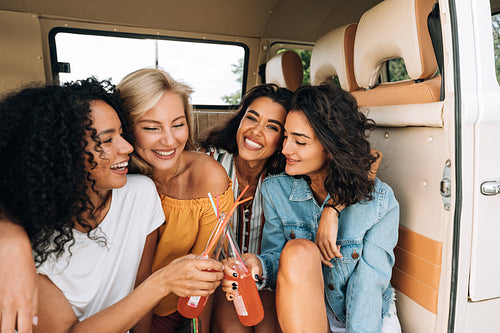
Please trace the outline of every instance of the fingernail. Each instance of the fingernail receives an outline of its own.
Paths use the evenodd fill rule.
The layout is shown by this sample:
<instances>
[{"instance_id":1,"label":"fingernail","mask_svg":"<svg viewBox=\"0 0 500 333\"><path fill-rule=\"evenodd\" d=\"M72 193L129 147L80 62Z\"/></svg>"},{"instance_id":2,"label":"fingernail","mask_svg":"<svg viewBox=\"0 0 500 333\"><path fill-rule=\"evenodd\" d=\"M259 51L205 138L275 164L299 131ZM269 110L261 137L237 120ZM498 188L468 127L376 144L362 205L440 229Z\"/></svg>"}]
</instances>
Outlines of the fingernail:
<instances>
[{"instance_id":1,"label":"fingernail","mask_svg":"<svg viewBox=\"0 0 500 333\"><path fill-rule=\"evenodd\" d=\"M238 288L236 283L232 283L232 288L233 290L237 290L237 288Z\"/></svg>"},{"instance_id":2,"label":"fingernail","mask_svg":"<svg viewBox=\"0 0 500 333\"><path fill-rule=\"evenodd\" d=\"M229 295L228 299L229 298L231 300L233 300L234 296L233 295Z\"/></svg>"},{"instance_id":3,"label":"fingernail","mask_svg":"<svg viewBox=\"0 0 500 333\"><path fill-rule=\"evenodd\" d=\"M38 316L33 316L33 325L36 326L38 325Z\"/></svg>"},{"instance_id":4,"label":"fingernail","mask_svg":"<svg viewBox=\"0 0 500 333\"><path fill-rule=\"evenodd\" d=\"M238 276L239 275L235 272L231 275L233 275L233 277L237 278Z\"/></svg>"},{"instance_id":5,"label":"fingernail","mask_svg":"<svg viewBox=\"0 0 500 333\"><path fill-rule=\"evenodd\" d=\"M259 275L257 274L254 275L255 279L256 280L260 280Z\"/></svg>"}]
</instances>

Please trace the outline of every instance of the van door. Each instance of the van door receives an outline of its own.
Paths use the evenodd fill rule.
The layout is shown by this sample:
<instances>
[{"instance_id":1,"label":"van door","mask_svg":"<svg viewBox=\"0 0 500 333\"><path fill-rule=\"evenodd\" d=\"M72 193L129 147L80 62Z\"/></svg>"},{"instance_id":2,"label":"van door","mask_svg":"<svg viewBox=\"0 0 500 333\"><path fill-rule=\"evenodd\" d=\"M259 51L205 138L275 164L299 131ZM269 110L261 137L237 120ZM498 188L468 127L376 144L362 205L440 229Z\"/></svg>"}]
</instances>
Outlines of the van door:
<instances>
[{"instance_id":1,"label":"van door","mask_svg":"<svg viewBox=\"0 0 500 333\"><path fill-rule=\"evenodd\" d=\"M458 171L462 186L460 224L459 237L458 251L455 255L458 273L457 299L455 331L477 332L498 329L500 322L498 314L500 310L500 266L496 257L500 250L500 196L498 192L500 181L500 154L497 136L500 132L500 90L495 69L497 60L493 49L490 1L482 0L449 2L456 8L456 28L454 41L458 44L458 48L454 48L455 76L460 111L459 115L461 138L457 152L461 160L461 167Z\"/></svg>"},{"instance_id":2,"label":"van door","mask_svg":"<svg viewBox=\"0 0 500 333\"><path fill-rule=\"evenodd\" d=\"M469 291L471 301L477 301L500 297L500 266L496 258L500 250L500 151L498 142L500 131L500 90L496 76L492 37L492 26L489 20L490 10L488 1L472 1L474 31L476 70L474 81L476 82L477 96L469 98L463 96L467 103L477 103L476 111L464 115L471 120L463 125L473 124L472 131L473 140L468 140L467 136L463 135L463 147L469 146L465 152L472 150L473 154L468 157L463 155L464 165L472 163L472 177L464 180L464 186L470 184L473 196L472 217L472 243Z\"/></svg>"}]
</instances>

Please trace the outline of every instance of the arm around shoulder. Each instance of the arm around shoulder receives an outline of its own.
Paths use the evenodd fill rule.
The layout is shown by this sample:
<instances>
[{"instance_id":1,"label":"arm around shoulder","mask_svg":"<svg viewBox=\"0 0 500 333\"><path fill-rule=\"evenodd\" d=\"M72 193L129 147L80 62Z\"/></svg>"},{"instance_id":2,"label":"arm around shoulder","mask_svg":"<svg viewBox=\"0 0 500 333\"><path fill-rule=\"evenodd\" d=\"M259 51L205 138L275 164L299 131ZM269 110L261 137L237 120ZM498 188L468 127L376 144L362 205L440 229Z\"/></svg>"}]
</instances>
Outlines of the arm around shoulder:
<instances>
[{"instance_id":1,"label":"arm around shoulder","mask_svg":"<svg viewBox=\"0 0 500 333\"><path fill-rule=\"evenodd\" d=\"M1 330L9 331L13 332L15 327L21 332L31 332L32 325L37 319L33 320L37 315L37 289L36 268L32 257L31 246L28 236L22 227L5 218L0 218L0 296Z\"/></svg>"}]
</instances>

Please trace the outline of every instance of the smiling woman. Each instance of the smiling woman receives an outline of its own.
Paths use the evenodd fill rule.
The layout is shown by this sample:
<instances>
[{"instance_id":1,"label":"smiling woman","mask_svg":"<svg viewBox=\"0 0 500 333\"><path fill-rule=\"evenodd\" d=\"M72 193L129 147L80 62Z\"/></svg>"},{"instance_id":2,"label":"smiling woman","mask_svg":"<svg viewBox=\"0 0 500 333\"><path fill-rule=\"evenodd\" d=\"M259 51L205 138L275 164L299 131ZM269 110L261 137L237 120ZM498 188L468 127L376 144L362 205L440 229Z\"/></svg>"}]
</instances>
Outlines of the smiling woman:
<instances>
[{"instance_id":1,"label":"smiling woman","mask_svg":"<svg viewBox=\"0 0 500 333\"><path fill-rule=\"evenodd\" d=\"M91 115L98 143L92 141L89 145L89 151L95 151L99 153L98 159L89 156L89 165L88 170L92 175L92 179L96 181L94 188L98 194L105 193L111 189L123 187L127 181L126 177L129 155L133 150L132 146L122 137L122 127L115 110L108 104L101 100L90 101Z\"/></svg>"},{"instance_id":2,"label":"smiling woman","mask_svg":"<svg viewBox=\"0 0 500 333\"><path fill-rule=\"evenodd\" d=\"M161 204L153 183L149 178L139 175L127 176L128 154L132 152L132 147L122 136L128 129L118 100L111 85L89 79L64 85L28 88L9 96L0 103L0 165L0 219L2 234L9 241L0 243L2 279L12 282L12 274L20 273L24 281L30 280L34 272L24 256L32 261L26 234L30 238L38 265L39 310L35 321L34 332L124 332L133 328L138 332L148 332L151 324L152 307L164 296L174 292L184 296L211 294L222 278L221 263L209 260L195 260L191 257L183 258L151 274L151 266L157 238L157 229L164 221ZM15 325L16 312L2 311L0 330L9 332ZM19 332L30 332L31 324L26 317L18 316ZM6 256L4 246L12 244L23 251ZM3 265L14 268L4 273ZM15 224L21 226L25 231L14 228ZM19 176L20 169L26 173Z\"/></svg>"},{"instance_id":3,"label":"smiling woman","mask_svg":"<svg viewBox=\"0 0 500 333\"><path fill-rule=\"evenodd\" d=\"M356 102L350 94L333 84L323 84L319 86L303 86L294 93L284 127L285 133L282 152L286 159L285 173L269 176L262 184L263 205L266 218L263 231L261 252L258 256L250 253L244 254L244 258L261 280L261 286L276 289L276 313L283 332L343 332L347 331L374 332L401 332L394 302L394 291L390 284L391 271L394 263L393 249L396 244L399 206L389 186L371 177L371 168L378 158L371 153L367 133L375 124L359 112ZM329 259L324 267L323 250L314 243L325 221L332 214L337 217L326 221L330 224L338 224L338 237L333 241L340 246L340 255ZM224 291L231 293L230 280L223 279ZM338 205L346 206L340 214L337 209Z\"/></svg>"},{"instance_id":4,"label":"smiling woman","mask_svg":"<svg viewBox=\"0 0 500 333\"><path fill-rule=\"evenodd\" d=\"M284 120L289 108L289 104L292 93L288 90L272 84L256 86L244 95L237 113L224 124L211 130L203 140L201 144L203 150L222 165L232 180L235 197L239 194L240 189L248 187L242 198L253 197L251 201L239 207L233 215L232 228L239 246L243 253L260 253L261 242L264 219L261 190L262 182L265 176L280 172L284 166L284 158L279 152L282 140ZM261 332L280 331L276 318L274 303L274 293L261 290L260 294L265 312L263 321L254 327L244 327L239 321L232 304L228 303L221 292L216 292L212 329L217 332Z\"/></svg>"},{"instance_id":5,"label":"smiling woman","mask_svg":"<svg viewBox=\"0 0 500 333\"><path fill-rule=\"evenodd\" d=\"M118 86L121 97L133 123L134 143L136 151L132 156L131 170L149 175L155 183L160 196L167 223L161 227L152 270L157 271L168 265L181 256L190 253L201 255L218 220L213 210L208 194L219 197L220 210L227 212L234 201L231 183L222 167L216 161L205 155L191 150L193 146L191 135L190 110L189 98L191 91L189 87L172 79L166 72L154 69L143 69L131 73L124 78ZM183 323L184 319L177 311L178 296L168 295L159 302L154 311L152 332L172 332ZM209 304L201 317L202 330L208 332L210 323L211 309Z\"/></svg>"}]
</instances>

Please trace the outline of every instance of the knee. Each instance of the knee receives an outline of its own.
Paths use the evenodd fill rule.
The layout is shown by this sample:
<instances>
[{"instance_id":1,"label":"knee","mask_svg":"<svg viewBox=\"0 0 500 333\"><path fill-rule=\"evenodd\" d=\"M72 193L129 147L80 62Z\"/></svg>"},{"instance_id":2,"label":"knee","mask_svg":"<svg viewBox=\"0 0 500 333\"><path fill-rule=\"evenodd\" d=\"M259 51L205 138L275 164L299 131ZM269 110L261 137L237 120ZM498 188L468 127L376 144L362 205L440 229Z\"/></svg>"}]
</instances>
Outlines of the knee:
<instances>
[{"instance_id":1,"label":"knee","mask_svg":"<svg viewBox=\"0 0 500 333\"><path fill-rule=\"evenodd\" d=\"M287 271L292 270L307 271L312 269L320 263L321 263L321 256L318 247L312 242L306 239L297 239L287 242L280 256L280 271Z\"/></svg>"}]
</instances>

